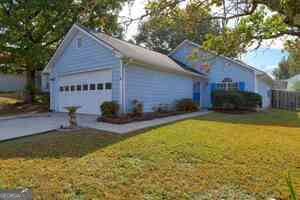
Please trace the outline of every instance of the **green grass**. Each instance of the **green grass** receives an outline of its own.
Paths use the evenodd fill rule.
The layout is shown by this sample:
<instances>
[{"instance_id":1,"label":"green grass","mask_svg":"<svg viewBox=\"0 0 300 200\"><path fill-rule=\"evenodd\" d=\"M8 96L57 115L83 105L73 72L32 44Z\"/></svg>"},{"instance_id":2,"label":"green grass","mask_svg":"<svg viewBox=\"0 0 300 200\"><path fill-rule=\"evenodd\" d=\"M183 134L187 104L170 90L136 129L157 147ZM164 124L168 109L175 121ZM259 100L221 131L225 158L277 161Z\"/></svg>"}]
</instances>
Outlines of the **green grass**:
<instances>
[{"instance_id":1,"label":"green grass","mask_svg":"<svg viewBox=\"0 0 300 200\"><path fill-rule=\"evenodd\" d=\"M33 191L34 199L144 199L149 200L170 199L265 199L270 197L287 199L289 190L286 181L287 171L291 172L292 180L296 193L300 194L300 122L299 113L275 110L270 110L258 114L238 115L219 114L213 113L202 117L191 119L125 136L117 136L88 129L69 133L60 133L56 132L0 143L0 188L7 188L30 187Z\"/></svg>"},{"instance_id":2,"label":"green grass","mask_svg":"<svg viewBox=\"0 0 300 200\"><path fill-rule=\"evenodd\" d=\"M1 97L0 95L0 105L14 104L18 102L19 100L15 98L7 97Z\"/></svg>"}]
</instances>

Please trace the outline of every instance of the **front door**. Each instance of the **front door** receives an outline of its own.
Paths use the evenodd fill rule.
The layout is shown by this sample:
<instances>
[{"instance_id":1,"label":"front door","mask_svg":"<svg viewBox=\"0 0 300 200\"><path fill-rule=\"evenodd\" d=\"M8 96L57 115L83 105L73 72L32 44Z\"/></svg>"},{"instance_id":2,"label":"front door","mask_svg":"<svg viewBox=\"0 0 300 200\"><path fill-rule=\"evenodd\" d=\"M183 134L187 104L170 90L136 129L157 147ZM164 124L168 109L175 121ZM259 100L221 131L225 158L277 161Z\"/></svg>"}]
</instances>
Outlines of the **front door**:
<instances>
[{"instance_id":1,"label":"front door","mask_svg":"<svg viewBox=\"0 0 300 200\"><path fill-rule=\"evenodd\" d=\"M199 107L201 102L201 97L200 93L201 87L200 81L195 81L193 85L193 101L197 103L198 103Z\"/></svg>"}]
</instances>

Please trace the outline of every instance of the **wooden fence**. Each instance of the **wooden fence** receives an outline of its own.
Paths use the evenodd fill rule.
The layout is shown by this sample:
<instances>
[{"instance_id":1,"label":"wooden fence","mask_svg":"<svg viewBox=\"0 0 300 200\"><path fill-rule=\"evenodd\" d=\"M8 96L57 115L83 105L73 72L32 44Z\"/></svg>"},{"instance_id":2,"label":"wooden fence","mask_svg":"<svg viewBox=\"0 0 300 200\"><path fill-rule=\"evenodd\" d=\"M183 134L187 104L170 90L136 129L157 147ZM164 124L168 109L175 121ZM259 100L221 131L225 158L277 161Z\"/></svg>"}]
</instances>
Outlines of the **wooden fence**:
<instances>
[{"instance_id":1,"label":"wooden fence","mask_svg":"<svg viewBox=\"0 0 300 200\"><path fill-rule=\"evenodd\" d=\"M279 90L272 90L272 106L273 108L277 108L291 110L299 110L300 108L300 92L291 91Z\"/></svg>"}]
</instances>

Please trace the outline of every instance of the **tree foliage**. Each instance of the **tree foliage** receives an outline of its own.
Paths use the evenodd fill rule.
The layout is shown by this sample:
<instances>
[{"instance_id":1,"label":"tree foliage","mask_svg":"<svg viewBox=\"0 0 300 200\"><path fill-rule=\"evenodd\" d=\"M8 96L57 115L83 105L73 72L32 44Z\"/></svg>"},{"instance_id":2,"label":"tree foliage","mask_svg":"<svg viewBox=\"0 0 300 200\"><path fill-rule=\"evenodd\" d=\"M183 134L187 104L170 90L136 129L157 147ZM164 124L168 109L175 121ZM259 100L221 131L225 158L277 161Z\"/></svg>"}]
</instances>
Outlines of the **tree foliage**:
<instances>
[{"instance_id":1,"label":"tree foliage","mask_svg":"<svg viewBox=\"0 0 300 200\"><path fill-rule=\"evenodd\" d=\"M80 1L74 0L52 1L44 0L17 1L9 0L1 0L0 5L0 70L9 72L20 71L25 71L27 74L28 85L33 85L34 78L36 70L41 70L45 65L56 48L59 42L72 25L73 23L78 22L83 24L91 28L100 27L106 32L115 33L121 33L121 28L117 22L119 12L123 3L130 0L112 0L108 1L92 0L82 0Z\"/></svg>"},{"instance_id":2,"label":"tree foliage","mask_svg":"<svg viewBox=\"0 0 300 200\"><path fill-rule=\"evenodd\" d=\"M223 30L221 34L208 34L203 46L207 49L213 50L220 54L231 56L235 56L246 51L247 48L255 43L259 45L263 40L276 38L285 35L300 37L300 0L294 0L229 0L181 0L153 0L148 5L148 12L151 15L165 15L166 12L172 13L172 8L173 8L184 2L189 2L192 7L207 9L211 15L206 19L211 20L221 20Z\"/></svg>"},{"instance_id":3,"label":"tree foliage","mask_svg":"<svg viewBox=\"0 0 300 200\"><path fill-rule=\"evenodd\" d=\"M215 33L219 31L219 24L215 21L211 21L207 20L209 14L207 9L199 8L188 5L183 9L178 6L173 8L172 12L161 15L155 15L151 16L148 20L143 22L139 27L139 33L135 36L135 40L137 44L142 44L148 48L157 51L164 53L169 53L173 49L179 45L183 40L188 39L197 43L201 43L204 41L206 33Z\"/></svg>"},{"instance_id":4,"label":"tree foliage","mask_svg":"<svg viewBox=\"0 0 300 200\"><path fill-rule=\"evenodd\" d=\"M288 53L288 57L283 59L279 64L279 66L276 70L275 68L274 75L275 75L277 79L287 79L295 75L300 74L300 40L298 39L290 41L289 42L288 40L285 46L285 49Z\"/></svg>"}]
</instances>

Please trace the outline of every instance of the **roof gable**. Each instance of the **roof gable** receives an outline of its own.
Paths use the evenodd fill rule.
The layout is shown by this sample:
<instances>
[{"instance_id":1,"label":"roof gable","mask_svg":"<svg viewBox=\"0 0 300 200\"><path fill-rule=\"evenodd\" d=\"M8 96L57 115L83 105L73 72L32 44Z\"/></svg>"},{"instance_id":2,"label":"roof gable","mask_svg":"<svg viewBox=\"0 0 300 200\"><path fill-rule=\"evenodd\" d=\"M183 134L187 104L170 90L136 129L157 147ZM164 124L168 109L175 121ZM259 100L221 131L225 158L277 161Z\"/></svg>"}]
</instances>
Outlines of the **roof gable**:
<instances>
[{"instance_id":1,"label":"roof gable","mask_svg":"<svg viewBox=\"0 0 300 200\"><path fill-rule=\"evenodd\" d=\"M44 67L43 73L50 73L51 70L55 63L61 56L64 52L73 38L79 31L86 36L91 38L101 45L113 51L116 56L121 57L123 56L118 52L118 51L107 44L103 42L98 40L95 36L92 35L80 26L76 24L74 24L64 37L53 55L48 63L45 68Z\"/></svg>"},{"instance_id":2,"label":"roof gable","mask_svg":"<svg viewBox=\"0 0 300 200\"><path fill-rule=\"evenodd\" d=\"M185 40L177 46L174 50L170 52L169 56L172 57L179 51L181 50L187 46L192 46L198 48L202 51L213 55L225 60L243 68L251 71L255 72L257 76L262 77L269 80L273 80L267 73L254 67L247 64L240 60L232 58L227 57L223 55L218 55L217 53L203 49L201 45L198 44L188 40Z\"/></svg>"}]
</instances>

